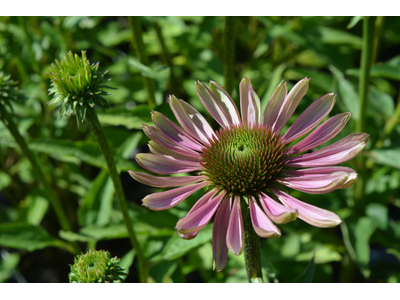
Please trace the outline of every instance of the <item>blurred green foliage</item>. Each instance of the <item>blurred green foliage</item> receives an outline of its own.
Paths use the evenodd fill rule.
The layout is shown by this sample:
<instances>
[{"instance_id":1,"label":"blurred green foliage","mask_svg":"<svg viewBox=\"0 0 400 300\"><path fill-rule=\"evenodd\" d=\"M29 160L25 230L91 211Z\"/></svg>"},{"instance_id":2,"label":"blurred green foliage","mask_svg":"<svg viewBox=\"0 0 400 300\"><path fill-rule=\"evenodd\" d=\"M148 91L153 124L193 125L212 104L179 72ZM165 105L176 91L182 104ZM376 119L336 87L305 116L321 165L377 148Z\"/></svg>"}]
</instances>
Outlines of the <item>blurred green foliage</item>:
<instances>
[{"instance_id":1,"label":"blurred green foliage","mask_svg":"<svg viewBox=\"0 0 400 300\"><path fill-rule=\"evenodd\" d=\"M174 228L178 219L184 216L201 194L196 193L176 207L164 212L152 212L141 206L141 200L146 194L160 190L141 185L130 178L126 170L141 170L134 160L134 153L147 151L148 138L141 133L141 124L152 124L150 113L152 108L175 120L165 100L170 93L188 101L205 116L214 128L218 128L197 97L194 82L199 80L205 83L212 80L224 85L223 45L222 44L224 17L142 17L143 41L149 64L143 66L136 54L127 17L1 17L0 22L0 70L18 82L26 97L12 103L14 110L10 114L37 157L73 226L74 232L62 231L30 164L4 125L0 124L0 282L68 282L69 265L74 260L68 242L77 241L83 249L107 249L115 256L122 257L121 267L128 270L127 282L138 282L135 253L130 247L120 211L114 198L114 189L100 151L85 123L77 128L75 118L58 118L60 108L47 106L49 82L45 75L55 58L60 59L70 51L77 53L85 49L91 63L100 62L100 71L109 70L110 86L117 88L107 99L113 107L105 113L98 112L108 140L114 152L136 231L150 265L151 280L157 282L247 282L243 256L237 257L229 254L227 267L219 274L212 270L211 224L201 231L195 239L187 241L179 238ZM345 221L341 226L331 229L315 228L299 220L280 226L283 236L279 239L261 241L264 282L400 282L400 127L399 123L400 81L400 17L378 17L376 21L367 110L367 132L372 136L364 153L367 158L365 172L367 180L364 199L354 201L354 187L322 195L311 195L294 191L292 195L304 201L336 212ZM362 40L362 20L358 17L238 17L236 25L235 58L235 87L231 95L239 105L238 86L242 76L250 76L264 108L277 84L284 79L292 86L306 76L312 78L309 90L288 125L314 100L323 94L334 92L338 94L337 104L330 115L349 111L353 115L344 130L330 144L353 132L359 117L358 83ZM142 77L151 78L155 87L156 107L149 107ZM354 159L346 164L357 171L361 168Z\"/></svg>"}]
</instances>

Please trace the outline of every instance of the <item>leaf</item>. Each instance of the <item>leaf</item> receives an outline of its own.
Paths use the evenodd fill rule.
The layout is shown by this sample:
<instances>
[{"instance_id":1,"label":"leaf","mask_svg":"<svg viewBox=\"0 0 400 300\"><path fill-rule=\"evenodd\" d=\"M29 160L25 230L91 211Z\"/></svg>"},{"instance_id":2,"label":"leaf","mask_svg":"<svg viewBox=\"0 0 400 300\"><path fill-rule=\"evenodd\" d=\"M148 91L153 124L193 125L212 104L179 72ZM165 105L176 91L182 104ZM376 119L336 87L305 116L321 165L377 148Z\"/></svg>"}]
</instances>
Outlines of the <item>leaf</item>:
<instances>
[{"instance_id":1,"label":"leaf","mask_svg":"<svg viewBox=\"0 0 400 300\"><path fill-rule=\"evenodd\" d=\"M61 241L57 239L50 236L46 230L39 226L35 226L30 224L22 223L6 223L4 224L0 224L0 246L14 248L23 249L29 251L33 251L38 249L42 249L50 246L62 248L66 248L68 245Z\"/></svg>"},{"instance_id":2,"label":"leaf","mask_svg":"<svg viewBox=\"0 0 400 300\"><path fill-rule=\"evenodd\" d=\"M359 21L363 19L363 16L353 16L346 28L349 29L353 28Z\"/></svg>"},{"instance_id":3,"label":"leaf","mask_svg":"<svg viewBox=\"0 0 400 300\"><path fill-rule=\"evenodd\" d=\"M281 249L281 253L283 257L292 257L298 254L300 250L300 240L298 235L290 235L286 237L285 237L283 245Z\"/></svg>"},{"instance_id":4,"label":"leaf","mask_svg":"<svg viewBox=\"0 0 400 300\"><path fill-rule=\"evenodd\" d=\"M366 217L361 217L357 222L354 230L355 242L355 249L357 256L357 260L360 266L363 270L364 277L368 278L370 274L369 266L368 266L370 259L370 251L369 240L376 228L376 226L372 220Z\"/></svg>"},{"instance_id":5,"label":"leaf","mask_svg":"<svg viewBox=\"0 0 400 300\"><path fill-rule=\"evenodd\" d=\"M128 59L128 63L132 66L139 70L142 76L155 79L156 80L165 80L169 78L170 74L170 68L168 67L163 67L151 68L140 63L136 58L131 57Z\"/></svg>"},{"instance_id":6,"label":"leaf","mask_svg":"<svg viewBox=\"0 0 400 300\"><path fill-rule=\"evenodd\" d=\"M295 258L296 261L309 261L312 257L316 257L315 258L314 260L315 264L322 264L331 262L336 261L341 261L342 257L340 253L339 252L332 249L328 245L322 244L318 244L316 245L315 250L303 253L298 254Z\"/></svg>"},{"instance_id":7,"label":"leaf","mask_svg":"<svg viewBox=\"0 0 400 300\"><path fill-rule=\"evenodd\" d=\"M370 70L370 76L373 77L380 77L393 80L400 81L400 66L395 66L387 64L377 64L373 66L372 66ZM350 69L346 71L346 74L359 77L360 75L360 69Z\"/></svg>"},{"instance_id":8,"label":"leaf","mask_svg":"<svg viewBox=\"0 0 400 300\"><path fill-rule=\"evenodd\" d=\"M34 225L38 225L40 224L48 209L49 205L47 198L47 196L43 190L42 190L35 189L30 192L28 196L26 197L25 204L27 208L26 217L26 221L30 224Z\"/></svg>"},{"instance_id":9,"label":"leaf","mask_svg":"<svg viewBox=\"0 0 400 300\"><path fill-rule=\"evenodd\" d=\"M285 63L282 63L274 70L268 84L268 89L265 93L261 100L261 112L265 112L264 111L275 89L279 84L282 80L282 75L287 66Z\"/></svg>"},{"instance_id":10,"label":"leaf","mask_svg":"<svg viewBox=\"0 0 400 300\"><path fill-rule=\"evenodd\" d=\"M166 244L159 255L153 257L150 261L154 263L164 260L172 260L178 258L186 253L190 250L203 244L211 240L212 234L212 224L208 224L205 228L201 230L195 238L191 240L187 240L180 238L177 233L172 236Z\"/></svg>"},{"instance_id":11,"label":"leaf","mask_svg":"<svg viewBox=\"0 0 400 300\"><path fill-rule=\"evenodd\" d=\"M395 168L400 169L400 158L399 160L400 154L400 148L397 148L393 149L380 149L369 151L368 154L376 163L384 165Z\"/></svg>"},{"instance_id":12,"label":"leaf","mask_svg":"<svg viewBox=\"0 0 400 300\"><path fill-rule=\"evenodd\" d=\"M76 233L75 232L67 231L60 230L59 233L60 238L70 242L77 242L75 241L82 242L88 242L94 239L91 237Z\"/></svg>"},{"instance_id":13,"label":"leaf","mask_svg":"<svg viewBox=\"0 0 400 300\"><path fill-rule=\"evenodd\" d=\"M387 118L389 118L394 114L395 108L394 102L392 97L387 93L383 92L376 88L372 86L371 86L369 91L369 95L368 97L370 101L368 102L372 105L368 107L374 116L376 117L376 113L380 113L382 115Z\"/></svg>"},{"instance_id":14,"label":"leaf","mask_svg":"<svg viewBox=\"0 0 400 300\"><path fill-rule=\"evenodd\" d=\"M297 276L293 282L311 283L314 277L315 271L315 263L314 259L315 255L315 251L314 250L314 254L311 259L302 273Z\"/></svg>"},{"instance_id":15,"label":"leaf","mask_svg":"<svg viewBox=\"0 0 400 300\"><path fill-rule=\"evenodd\" d=\"M338 82L338 90L339 92L338 103L342 108L343 111L348 111L352 113L352 119L356 122L359 118L360 110L359 97L355 87L349 80L345 79L343 73L338 69L333 66L329 66L330 71L332 72L335 78Z\"/></svg>"},{"instance_id":16,"label":"leaf","mask_svg":"<svg viewBox=\"0 0 400 300\"><path fill-rule=\"evenodd\" d=\"M162 261L158 263L151 266L150 269L150 275L154 280L155 282L162 283L171 281L171 276L177 268L178 266L178 261L174 260L172 261Z\"/></svg>"},{"instance_id":17,"label":"leaf","mask_svg":"<svg viewBox=\"0 0 400 300\"><path fill-rule=\"evenodd\" d=\"M321 43L328 44L347 44L352 45L356 48L359 49L361 48L362 40L361 38L346 31L336 29L329 27L322 26L318 26L316 29L319 38L321 42Z\"/></svg>"},{"instance_id":18,"label":"leaf","mask_svg":"<svg viewBox=\"0 0 400 300\"><path fill-rule=\"evenodd\" d=\"M388 227L388 208L383 205L379 203L370 203L366 208L366 215L371 219L376 222L377 226L382 230L386 230Z\"/></svg>"},{"instance_id":19,"label":"leaf","mask_svg":"<svg viewBox=\"0 0 400 300\"><path fill-rule=\"evenodd\" d=\"M7 173L0 171L0 191L5 189L11 182L11 178Z\"/></svg>"},{"instance_id":20,"label":"leaf","mask_svg":"<svg viewBox=\"0 0 400 300\"><path fill-rule=\"evenodd\" d=\"M126 253L121 259L119 265L123 270L124 268L124 273L127 275L120 275L120 277L124 279L124 281L129 273L129 270L131 266L133 263L135 255L136 254L135 249L132 249Z\"/></svg>"},{"instance_id":21,"label":"leaf","mask_svg":"<svg viewBox=\"0 0 400 300\"><path fill-rule=\"evenodd\" d=\"M2 283L7 282L7 281L12 275L12 274L17 267L20 260L20 255L17 253L9 253L5 251L2 250L0 264L0 283Z\"/></svg>"}]
</instances>

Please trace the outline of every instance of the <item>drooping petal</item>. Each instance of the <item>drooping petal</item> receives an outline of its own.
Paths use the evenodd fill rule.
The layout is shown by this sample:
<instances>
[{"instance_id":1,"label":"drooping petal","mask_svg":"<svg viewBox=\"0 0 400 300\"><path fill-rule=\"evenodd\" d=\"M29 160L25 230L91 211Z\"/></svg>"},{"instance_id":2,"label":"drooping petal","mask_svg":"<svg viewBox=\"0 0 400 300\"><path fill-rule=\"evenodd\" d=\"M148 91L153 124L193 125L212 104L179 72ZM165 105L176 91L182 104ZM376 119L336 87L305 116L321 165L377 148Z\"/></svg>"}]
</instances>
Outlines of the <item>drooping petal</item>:
<instances>
[{"instance_id":1,"label":"drooping petal","mask_svg":"<svg viewBox=\"0 0 400 300\"><path fill-rule=\"evenodd\" d=\"M213 81L210 81L210 89L213 94L218 101L225 112L225 116L226 115L228 120L231 125L239 125L240 123L240 117L239 112L233 100L230 96L225 90L224 88L217 83Z\"/></svg>"},{"instance_id":2,"label":"drooping petal","mask_svg":"<svg viewBox=\"0 0 400 300\"><path fill-rule=\"evenodd\" d=\"M305 203L277 189L270 186L270 189L278 198L285 206L297 209L299 213L298 217L307 223L314 226L324 228L334 227L341 224L342 220L334 213L330 211L316 207L312 205Z\"/></svg>"},{"instance_id":3,"label":"drooping petal","mask_svg":"<svg viewBox=\"0 0 400 300\"><path fill-rule=\"evenodd\" d=\"M306 93L307 93L309 85L309 79L306 77L300 81L293 87L289 93L285 98L280 108L276 122L272 127L275 132L279 133L290 118L293 114L297 107L299 103Z\"/></svg>"},{"instance_id":4,"label":"drooping petal","mask_svg":"<svg viewBox=\"0 0 400 300\"><path fill-rule=\"evenodd\" d=\"M186 216L187 217L197 210L198 209L210 201L218 191L218 189L214 188L214 189L208 192L199 199L192 207L189 211ZM197 235L199 231L193 231L195 232L188 233L184 233L178 232L178 234L181 238L189 240L195 238Z\"/></svg>"},{"instance_id":5,"label":"drooping petal","mask_svg":"<svg viewBox=\"0 0 400 300\"><path fill-rule=\"evenodd\" d=\"M249 199L251 220L255 231L260 237L267 238L277 238L281 236L281 232L280 231L271 221L265 214L257 204L254 198L250 197Z\"/></svg>"},{"instance_id":6,"label":"drooping petal","mask_svg":"<svg viewBox=\"0 0 400 300\"><path fill-rule=\"evenodd\" d=\"M283 102L287 95L288 89L288 84L283 81L281 81L281 82L278 86L274 91L268 103L264 112L263 120L263 124L272 128L276 121L277 120L280 108L282 106Z\"/></svg>"},{"instance_id":7,"label":"drooping petal","mask_svg":"<svg viewBox=\"0 0 400 300\"><path fill-rule=\"evenodd\" d=\"M160 131L154 127L143 124L142 128L144 132L149 138L160 146L172 151L178 153L188 156L190 156L198 160L202 159L199 153L188 148L180 147L173 141L169 139Z\"/></svg>"},{"instance_id":8,"label":"drooping petal","mask_svg":"<svg viewBox=\"0 0 400 300\"><path fill-rule=\"evenodd\" d=\"M194 176L172 177L161 177L150 175L145 173L132 171L128 171L132 178L141 183L147 185L155 187L175 187L187 185L206 180L207 176L202 175L198 176Z\"/></svg>"},{"instance_id":9,"label":"drooping petal","mask_svg":"<svg viewBox=\"0 0 400 300\"><path fill-rule=\"evenodd\" d=\"M231 214L229 219L229 223L226 237L226 241L228 249L234 254L238 256L242 253L244 241L244 232L243 223L240 204L240 197L235 195L235 199L232 208Z\"/></svg>"},{"instance_id":10,"label":"drooping petal","mask_svg":"<svg viewBox=\"0 0 400 300\"><path fill-rule=\"evenodd\" d=\"M202 169L202 167L199 163L190 161L185 161L173 159L169 159L152 154L145 153L136 154L136 159L139 164L144 168L151 172L159 174L173 174L180 173L189 172Z\"/></svg>"},{"instance_id":11,"label":"drooping petal","mask_svg":"<svg viewBox=\"0 0 400 300\"><path fill-rule=\"evenodd\" d=\"M350 160L359 154L364 148L369 138L369 135L364 133L357 134L352 134L333 144L329 146L311 153L285 159L286 166L291 167L319 167L336 165Z\"/></svg>"},{"instance_id":12,"label":"drooping petal","mask_svg":"<svg viewBox=\"0 0 400 300\"><path fill-rule=\"evenodd\" d=\"M316 129L309 135L298 143L290 148L286 153L286 155L291 155L303 152L314 148L319 146L333 138L343 129L349 119L351 115L350 113L341 113L331 118L321 125Z\"/></svg>"},{"instance_id":13,"label":"drooping petal","mask_svg":"<svg viewBox=\"0 0 400 300\"><path fill-rule=\"evenodd\" d=\"M228 249L226 239L230 216L231 210L231 198L225 197L217 211L214 221L213 228L213 239L212 237L213 245L213 268L218 272L222 270L226 266L228 253Z\"/></svg>"},{"instance_id":14,"label":"drooping petal","mask_svg":"<svg viewBox=\"0 0 400 300\"><path fill-rule=\"evenodd\" d=\"M181 202L196 191L206 186L211 183L209 181L206 181L188 186L181 187L170 190L163 192L155 193L147 195L146 197L142 199L143 205L147 207L152 210L159 211L168 209L175 206Z\"/></svg>"},{"instance_id":15,"label":"drooping petal","mask_svg":"<svg viewBox=\"0 0 400 300\"><path fill-rule=\"evenodd\" d=\"M308 175L324 177L333 173L338 172L345 172L348 174L348 178L340 188L341 189L343 189L352 186L355 182L357 178L357 173L352 169L347 167L337 166L332 166L330 167L320 167L303 169L293 170L285 172L285 177L293 177L306 176Z\"/></svg>"},{"instance_id":16,"label":"drooping petal","mask_svg":"<svg viewBox=\"0 0 400 300\"><path fill-rule=\"evenodd\" d=\"M245 124L249 124L251 128L256 124L260 124L261 118L261 112L260 101L252 86L249 78L244 77L240 84L240 103L241 107L242 121Z\"/></svg>"},{"instance_id":17,"label":"drooping petal","mask_svg":"<svg viewBox=\"0 0 400 300\"><path fill-rule=\"evenodd\" d=\"M335 103L336 99L336 95L332 93L323 96L314 101L299 117L288 130L283 137L283 139L286 144L304 135L310 131L318 125L329 113L332 109Z\"/></svg>"},{"instance_id":18,"label":"drooping petal","mask_svg":"<svg viewBox=\"0 0 400 300\"><path fill-rule=\"evenodd\" d=\"M264 211L270 219L274 222L278 224L285 224L293 221L297 218L298 214L297 209L284 206L274 200L262 192L259 192L259 199Z\"/></svg>"},{"instance_id":19,"label":"drooping petal","mask_svg":"<svg viewBox=\"0 0 400 300\"><path fill-rule=\"evenodd\" d=\"M229 122L225 112L221 106L221 105L210 90L203 84L199 81L195 83L197 95L198 95L201 101L207 110L213 117L223 128L232 126Z\"/></svg>"},{"instance_id":20,"label":"drooping petal","mask_svg":"<svg viewBox=\"0 0 400 300\"><path fill-rule=\"evenodd\" d=\"M312 194L319 194L328 193L340 188L347 180L350 175L346 172L333 172L335 173L328 174L324 176L320 176L316 175L308 174L296 177L288 177L282 178L277 180L277 183L281 184L288 187L301 191Z\"/></svg>"},{"instance_id":21,"label":"drooping petal","mask_svg":"<svg viewBox=\"0 0 400 300\"><path fill-rule=\"evenodd\" d=\"M199 157L194 157L174 151L176 148L172 148L175 149L173 150L168 147L164 147L151 140L148 145L149 148L152 153L158 156L167 158L168 159L184 160L196 162L200 162L201 161L200 154Z\"/></svg>"},{"instance_id":22,"label":"drooping petal","mask_svg":"<svg viewBox=\"0 0 400 300\"><path fill-rule=\"evenodd\" d=\"M205 227L209 222L213 216L225 194L226 193L222 192L197 209L193 211L185 217L179 220L175 228L180 232L186 234L195 232L199 231Z\"/></svg>"},{"instance_id":23,"label":"drooping petal","mask_svg":"<svg viewBox=\"0 0 400 300\"><path fill-rule=\"evenodd\" d=\"M152 119L154 123L160 131L164 133L168 138L175 141L179 146L183 146L197 151L202 151L203 146L173 122L166 117L162 114L156 111L152 111Z\"/></svg>"},{"instance_id":24,"label":"drooping petal","mask_svg":"<svg viewBox=\"0 0 400 300\"><path fill-rule=\"evenodd\" d=\"M178 99L174 96L170 96L169 101L172 111L173 109L174 114L178 121L181 125L191 136L207 145L209 144L209 140L215 135L211 127L201 114L191 106L184 101Z\"/></svg>"}]
</instances>

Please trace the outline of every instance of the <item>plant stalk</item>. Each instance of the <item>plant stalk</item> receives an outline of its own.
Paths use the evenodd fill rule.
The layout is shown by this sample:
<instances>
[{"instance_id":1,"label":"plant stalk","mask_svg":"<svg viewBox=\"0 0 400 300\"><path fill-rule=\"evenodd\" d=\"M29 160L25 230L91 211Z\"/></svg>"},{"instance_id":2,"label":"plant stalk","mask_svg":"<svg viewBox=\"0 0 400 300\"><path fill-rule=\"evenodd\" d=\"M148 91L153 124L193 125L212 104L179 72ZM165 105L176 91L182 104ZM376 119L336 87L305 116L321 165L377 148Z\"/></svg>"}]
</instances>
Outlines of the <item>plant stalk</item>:
<instances>
[{"instance_id":1,"label":"plant stalk","mask_svg":"<svg viewBox=\"0 0 400 300\"><path fill-rule=\"evenodd\" d=\"M32 151L29 148L23 137L20 134L17 127L10 116L5 123L10 132L20 147L24 155L30 162L35 173L35 174L41 183L53 208L55 212L59 222L62 229L66 231L72 231L71 225L61 205L60 201L55 194L50 184L46 178ZM75 242L72 244L75 254L77 254L81 252L79 245Z\"/></svg>"},{"instance_id":2,"label":"plant stalk","mask_svg":"<svg viewBox=\"0 0 400 300\"><path fill-rule=\"evenodd\" d=\"M359 82L360 112L360 117L356 125L356 132L365 132L366 126L366 112L368 101L367 94L368 96L369 75L372 62L372 57L374 37L374 33L375 21L376 17L364 17L363 24L363 40L361 58L360 78ZM362 152L357 158L358 168L359 174L358 179L355 186L355 192L354 197L356 201L363 199L364 195L366 181L365 166L365 157Z\"/></svg>"},{"instance_id":3,"label":"plant stalk","mask_svg":"<svg viewBox=\"0 0 400 300\"><path fill-rule=\"evenodd\" d=\"M243 220L244 230L244 253L246 270L249 283L262 283L262 269L261 265L260 242L260 237L256 233L253 228L251 220L250 211L246 202L242 197L241 202L241 208Z\"/></svg>"},{"instance_id":4,"label":"plant stalk","mask_svg":"<svg viewBox=\"0 0 400 300\"><path fill-rule=\"evenodd\" d=\"M129 216L128 208L119 174L116 167L113 156L103 131L101 127L97 127L95 124L99 124L97 114L93 108L93 110L90 118L86 118L88 125L92 131L103 155L105 159L109 172L111 178L113 182L115 189L117 201L123 216L124 222L128 232L129 238L133 248L135 249L138 258L139 268L140 281L144 283L147 282L148 273L147 270L147 265L141 248L134 231L132 222ZM92 118L95 118L94 122Z\"/></svg>"},{"instance_id":5,"label":"plant stalk","mask_svg":"<svg viewBox=\"0 0 400 300\"><path fill-rule=\"evenodd\" d=\"M129 16L128 18L130 26L132 37L133 42L136 52L138 58L141 64L148 66L148 60L144 46L142 37L143 31L142 33L141 21L139 16ZM148 96L148 102L150 106L155 106L155 96L154 81L150 78L142 76L145 88L147 92Z\"/></svg>"},{"instance_id":6,"label":"plant stalk","mask_svg":"<svg viewBox=\"0 0 400 300\"><path fill-rule=\"evenodd\" d=\"M232 93L234 87L235 67L236 63L235 62L235 50L236 28L236 23L237 17L233 16L225 16L224 19L223 45L223 51L224 73L224 77L225 81L224 83L226 91L230 94Z\"/></svg>"}]
</instances>

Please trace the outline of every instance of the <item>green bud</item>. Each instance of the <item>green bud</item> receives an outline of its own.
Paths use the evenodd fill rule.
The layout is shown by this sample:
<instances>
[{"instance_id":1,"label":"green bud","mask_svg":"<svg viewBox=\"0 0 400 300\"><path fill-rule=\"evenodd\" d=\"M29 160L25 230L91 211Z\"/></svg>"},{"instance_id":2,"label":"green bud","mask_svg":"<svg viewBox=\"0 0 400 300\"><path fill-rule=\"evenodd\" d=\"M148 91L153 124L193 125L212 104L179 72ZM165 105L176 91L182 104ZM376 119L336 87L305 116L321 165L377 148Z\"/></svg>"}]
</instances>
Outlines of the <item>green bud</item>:
<instances>
[{"instance_id":1,"label":"green bud","mask_svg":"<svg viewBox=\"0 0 400 300\"><path fill-rule=\"evenodd\" d=\"M56 59L50 66L50 72L45 74L52 80L48 95L53 95L53 99L47 103L50 105L60 103L62 104L59 117L63 115L69 116L75 111L78 126L84 121L87 116L89 117L93 114L92 109L96 105L105 111L110 105L102 96L111 94L101 90L105 88L113 89L104 84L112 79L104 79L104 77L108 71L98 72L99 63L90 65L90 63L86 56L86 52L82 50L82 58L77 54L73 55L71 51L60 62ZM101 126L96 121L92 118L97 127Z\"/></svg>"},{"instance_id":2,"label":"green bud","mask_svg":"<svg viewBox=\"0 0 400 300\"><path fill-rule=\"evenodd\" d=\"M74 265L70 265L69 282L72 283L119 283L124 281L120 276L122 275L126 275L118 264L121 261L117 257L111 258L111 254L107 251L102 250L96 251L91 249L88 253L76 256L74 260Z\"/></svg>"}]
</instances>

